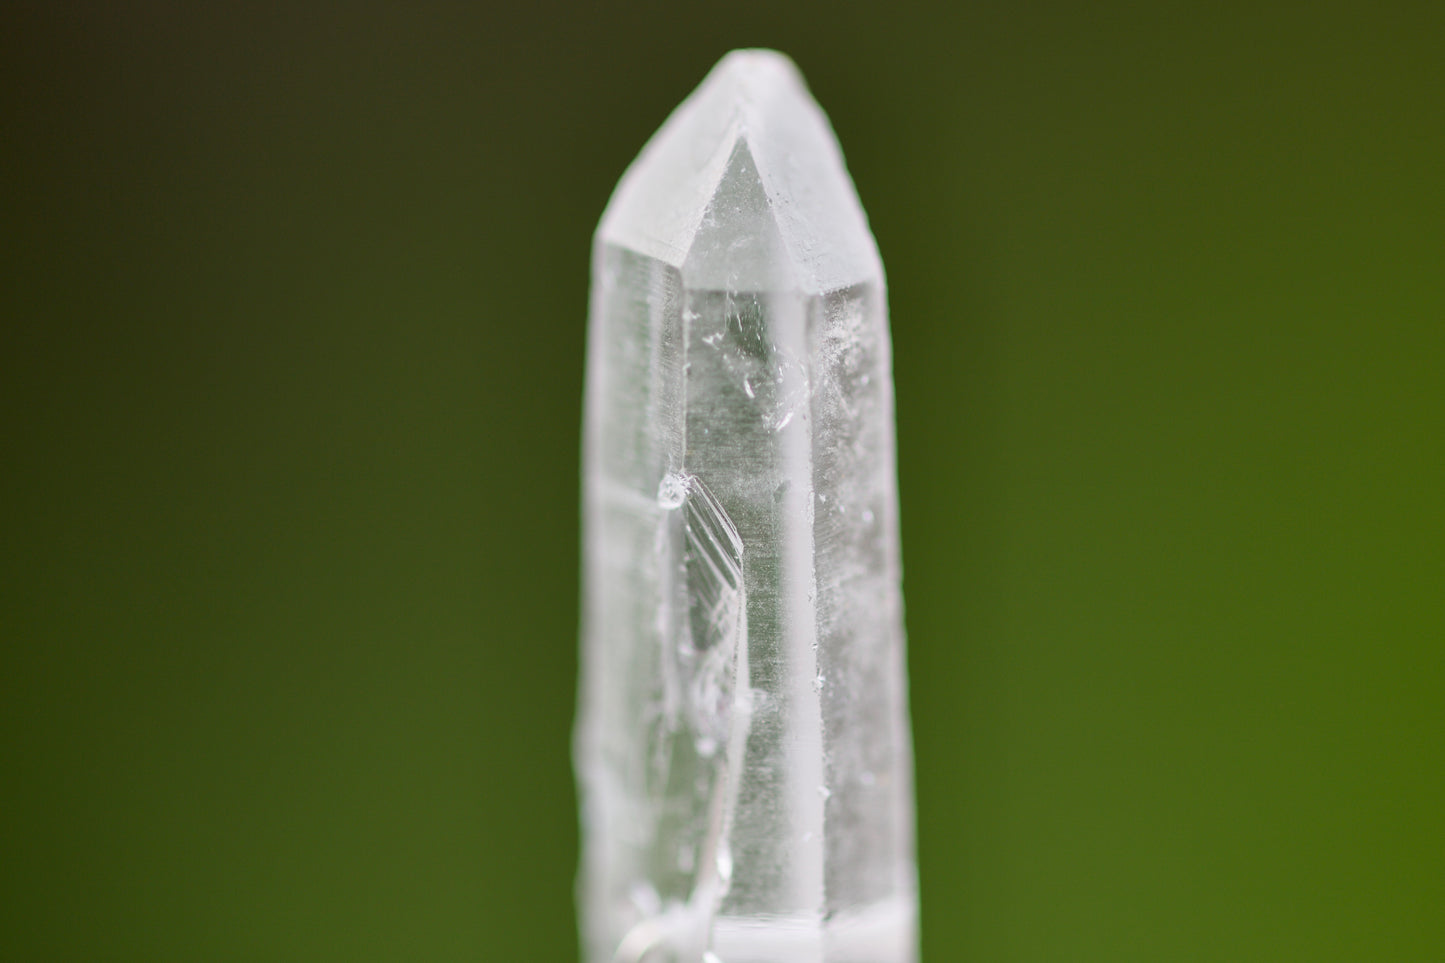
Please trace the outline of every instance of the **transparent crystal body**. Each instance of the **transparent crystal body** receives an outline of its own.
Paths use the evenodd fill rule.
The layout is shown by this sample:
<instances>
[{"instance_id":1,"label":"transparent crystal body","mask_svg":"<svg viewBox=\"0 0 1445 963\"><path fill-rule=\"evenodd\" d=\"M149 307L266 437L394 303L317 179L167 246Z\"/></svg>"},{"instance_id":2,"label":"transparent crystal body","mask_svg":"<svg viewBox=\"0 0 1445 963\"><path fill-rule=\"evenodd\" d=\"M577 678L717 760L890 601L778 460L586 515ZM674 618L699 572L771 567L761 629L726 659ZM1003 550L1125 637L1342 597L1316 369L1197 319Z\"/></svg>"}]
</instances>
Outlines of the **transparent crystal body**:
<instances>
[{"instance_id":1,"label":"transparent crystal body","mask_svg":"<svg viewBox=\"0 0 1445 963\"><path fill-rule=\"evenodd\" d=\"M584 950L589 963L903 963L917 958L912 773L902 627L890 347L882 266L831 129L789 60L774 52L740 51L726 57L649 143L614 193L595 238L585 414L583 676L574 746L582 799L583 861L579 884Z\"/></svg>"}]
</instances>

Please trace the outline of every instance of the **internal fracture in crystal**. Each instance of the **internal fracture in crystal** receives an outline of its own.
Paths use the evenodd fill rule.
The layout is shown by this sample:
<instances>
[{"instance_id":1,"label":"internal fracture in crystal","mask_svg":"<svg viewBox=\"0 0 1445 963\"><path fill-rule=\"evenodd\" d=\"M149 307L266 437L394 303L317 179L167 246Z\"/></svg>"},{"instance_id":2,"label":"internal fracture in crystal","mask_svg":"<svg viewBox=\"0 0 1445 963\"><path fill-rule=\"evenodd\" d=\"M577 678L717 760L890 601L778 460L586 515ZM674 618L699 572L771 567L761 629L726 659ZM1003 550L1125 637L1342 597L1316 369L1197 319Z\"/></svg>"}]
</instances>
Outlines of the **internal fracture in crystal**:
<instances>
[{"instance_id":1,"label":"internal fracture in crystal","mask_svg":"<svg viewBox=\"0 0 1445 963\"><path fill-rule=\"evenodd\" d=\"M582 796L583 863L579 884L584 950L590 963L906 963L916 959L912 772L902 628L890 346L882 265L829 123L788 58L768 51L738 51L724 58L651 140L620 182L595 236L585 416L583 674L574 747Z\"/></svg>"}]
</instances>

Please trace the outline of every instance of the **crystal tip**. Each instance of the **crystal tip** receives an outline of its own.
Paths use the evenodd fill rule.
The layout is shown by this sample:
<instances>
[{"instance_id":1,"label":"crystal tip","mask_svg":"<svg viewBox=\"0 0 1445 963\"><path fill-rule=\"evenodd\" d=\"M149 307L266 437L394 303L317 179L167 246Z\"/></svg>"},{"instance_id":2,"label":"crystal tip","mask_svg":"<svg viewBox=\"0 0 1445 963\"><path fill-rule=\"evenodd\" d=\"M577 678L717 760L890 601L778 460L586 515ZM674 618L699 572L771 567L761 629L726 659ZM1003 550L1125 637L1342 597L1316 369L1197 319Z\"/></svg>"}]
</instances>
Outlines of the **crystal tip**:
<instances>
[{"instance_id":1,"label":"crystal tip","mask_svg":"<svg viewBox=\"0 0 1445 963\"><path fill-rule=\"evenodd\" d=\"M740 92L750 88L754 90L777 84L795 85L805 89L806 85L794 61L784 53L766 48L743 48L730 51L715 66L703 82L704 86L716 82L727 82L737 85Z\"/></svg>"},{"instance_id":2,"label":"crystal tip","mask_svg":"<svg viewBox=\"0 0 1445 963\"><path fill-rule=\"evenodd\" d=\"M786 278L786 286L818 293L881 277L881 262L830 123L810 93L800 72L790 57L769 49L739 49L726 54L654 135L620 181L599 226L598 239L677 266L698 259L697 241L727 208L738 210L740 200L758 200L762 209L743 203L762 219L732 229L775 236L779 242L776 278Z\"/></svg>"}]
</instances>

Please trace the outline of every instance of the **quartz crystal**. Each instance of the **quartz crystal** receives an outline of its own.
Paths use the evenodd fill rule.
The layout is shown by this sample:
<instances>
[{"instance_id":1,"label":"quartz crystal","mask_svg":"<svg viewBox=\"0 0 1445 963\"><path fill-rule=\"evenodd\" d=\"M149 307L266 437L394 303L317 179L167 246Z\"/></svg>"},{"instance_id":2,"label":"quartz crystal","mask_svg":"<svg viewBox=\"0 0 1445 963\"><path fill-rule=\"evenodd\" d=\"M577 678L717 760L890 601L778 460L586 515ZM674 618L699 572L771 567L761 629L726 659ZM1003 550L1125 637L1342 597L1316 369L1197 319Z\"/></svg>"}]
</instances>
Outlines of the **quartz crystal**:
<instances>
[{"instance_id":1,"label":"quartz crystal","mask_svg":"<svg viewBox=\"0 0 1445 963\"><path fill-rule=\"evenodd\" d=\"M788 58L768 51L739 51L726 56L651 140L617 187L594 239L585 415L583 673L574 746L582 800L583 855L579 889L585 959L592 963L897 963L917 959L911 756L902 625L890 346L882 265L829 123Z\"/></svg>"}]
</instances>

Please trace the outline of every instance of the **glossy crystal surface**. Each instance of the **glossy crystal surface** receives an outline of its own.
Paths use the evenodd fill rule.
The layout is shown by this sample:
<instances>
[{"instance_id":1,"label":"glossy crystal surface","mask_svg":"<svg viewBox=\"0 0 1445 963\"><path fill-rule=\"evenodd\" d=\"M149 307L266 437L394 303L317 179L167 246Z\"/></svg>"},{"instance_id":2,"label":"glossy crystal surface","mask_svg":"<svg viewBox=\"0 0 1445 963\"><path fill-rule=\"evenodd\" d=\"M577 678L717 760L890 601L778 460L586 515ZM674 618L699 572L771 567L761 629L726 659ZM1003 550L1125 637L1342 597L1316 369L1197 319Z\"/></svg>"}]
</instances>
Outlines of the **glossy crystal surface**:
<instances>
[{"instance_id":1,"label":"glossy crystal surface","mask_svg":"<svg viewBox=\"0 0 1445 963\"><path fill-rule=\"evenodd\" d=\"M902 963L916 959L912 774L902 626L890 347L882 264L830 127L789 59L765 50L730 53L668 120L623 177L595 235L585 415L583 673L574 748L582 798L583 862L578 887L586 960L637 963Z\"/></svg>"}]
</instances>

